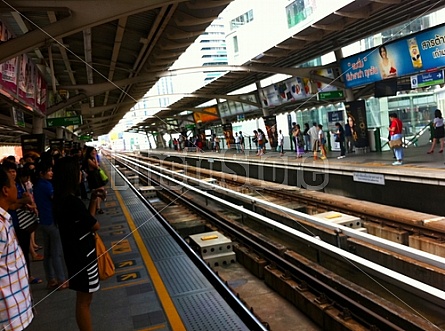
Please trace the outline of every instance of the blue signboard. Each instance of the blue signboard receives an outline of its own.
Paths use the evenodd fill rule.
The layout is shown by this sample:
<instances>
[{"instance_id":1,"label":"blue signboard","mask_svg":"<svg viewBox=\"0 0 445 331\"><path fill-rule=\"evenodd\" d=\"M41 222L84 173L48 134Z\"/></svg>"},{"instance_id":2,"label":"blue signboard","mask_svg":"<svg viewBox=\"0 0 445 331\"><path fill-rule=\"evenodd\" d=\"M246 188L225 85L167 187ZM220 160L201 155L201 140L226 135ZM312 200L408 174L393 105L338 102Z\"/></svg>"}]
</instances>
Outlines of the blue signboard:
<instances>
[{"instance_id":1,"label":"blue signboard","mask_svg":"<svg viewBox=\"0 0 445 331\"><path fill-rule=\"evenodd\" d=\"M425 70L429 70L445 66L445 25L441 25L406 37L349 57L342 60L340 64L346 87L350 88L367 84L380 80L388 78L415 74Z\"/></svg>"},{"instance_id":2,"label":"blue signboard","mask_svg":"<svg viewBox=\"0 0 445 331\"><path fill-rule=\"evenodd\" d=\"M412 88L416 88L434 85L443 84L444 82L444 74L443 70L439 70L441 71L437 71L418 75L412 76L411 77L411 86Z\"/></svg>"}]
</instances>

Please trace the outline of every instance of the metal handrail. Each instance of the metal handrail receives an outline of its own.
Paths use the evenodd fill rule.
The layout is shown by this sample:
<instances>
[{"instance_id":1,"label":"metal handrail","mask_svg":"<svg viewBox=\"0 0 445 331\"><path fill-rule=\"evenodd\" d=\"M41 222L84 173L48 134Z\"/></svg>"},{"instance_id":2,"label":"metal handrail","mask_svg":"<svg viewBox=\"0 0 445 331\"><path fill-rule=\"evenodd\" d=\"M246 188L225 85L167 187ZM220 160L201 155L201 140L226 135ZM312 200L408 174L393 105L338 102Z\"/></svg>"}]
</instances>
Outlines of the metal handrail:
<instances>
[{"instance_id":1,"label":"metal handrail","mask_svg":"<svg viewBox=\"0 0 445 331\"><path fill-rule=\"evenodd\" d=\"M415 143L416 140L425 133L425 131L431 127L432 123L433 122L430 122L426 125L419 131L407 141L406 135L403 135L402 140L404 149ZM391 140L383 138L383 139L387 141L385 143L382 147L386 146L384 145L389 145L389 141Z\"/></svg>"}]
</instances>

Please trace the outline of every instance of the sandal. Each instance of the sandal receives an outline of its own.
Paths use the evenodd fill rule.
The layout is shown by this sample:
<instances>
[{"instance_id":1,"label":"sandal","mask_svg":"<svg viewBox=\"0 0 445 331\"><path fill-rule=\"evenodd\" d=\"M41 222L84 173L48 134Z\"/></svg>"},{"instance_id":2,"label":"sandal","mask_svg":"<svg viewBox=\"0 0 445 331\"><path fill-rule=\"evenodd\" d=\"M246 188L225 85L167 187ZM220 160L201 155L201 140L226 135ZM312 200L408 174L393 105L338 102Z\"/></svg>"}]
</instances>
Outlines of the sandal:
<instances>
[{"instance_id":1,"label":"sandal","mask_svg":"<svg viewBox=\"0 0 445 331\"><path fill-rule=\"evenodd\" d=\"M66 289L70 288L69 287L69 281L65 281L63 282L58 282L57 285L57 289L58 291Z\"/></svg>"},{"instance_id":2,"label":"sandal","mask_svg":"<svg viewBox=\"0 0 445 331\"><path fill-rule=\"evenodd\" d=\"M29 284L41 284L43 282L42 279L34 277L30 277L29 280Z\"/></svg>"},{"instance_id":3,"label":"sandal","mask_svg":"<svg viewBox=\"0 0 445 331\"><path fill-rule=\"evenodd\" d=\"M40 254L36 254L36 255L32 257L32 261L34 262L37 261L42 261L44 258L44 256Z\"/></svg>"},{"instance_id":4,"label":"sandal","mask_svg":"<svg viewBox=\"0 0 445 331\"><path fill-rule=\"evenodd\" d=\"M439 153L443 153L443 150L440 150Z\"/></svg>"},{"instance_id":5,"label":"sandal","mask_svg":"<svg viewBox=\"0 0 445 331\"><path fill-rule=\"evenodd\" d=\"M48 281L47 288L48 289L52 290L57 288L59 284L58 283L55 279L51 279L53 280Z\"/></svg>"},{"instance_id":6,"label":"sandal","mask_svg":"<svg viewBox=\"0 0 445 331\"><path fill-rule=\"evenodd\" d=\"M99 213L97 214L104 214L104 211L101 209L100 208L97 212Z\"/></svg>"},{"instance_id":7,"label":"sandal","mask_svg":"<svg viewBox=\"0 0 445 331\"><path fill-rule=\"evenodd\" d=\"M433 154L434 153L434 149L433 151L428 151L427 154Z\"/></svg>"}]
</instances>

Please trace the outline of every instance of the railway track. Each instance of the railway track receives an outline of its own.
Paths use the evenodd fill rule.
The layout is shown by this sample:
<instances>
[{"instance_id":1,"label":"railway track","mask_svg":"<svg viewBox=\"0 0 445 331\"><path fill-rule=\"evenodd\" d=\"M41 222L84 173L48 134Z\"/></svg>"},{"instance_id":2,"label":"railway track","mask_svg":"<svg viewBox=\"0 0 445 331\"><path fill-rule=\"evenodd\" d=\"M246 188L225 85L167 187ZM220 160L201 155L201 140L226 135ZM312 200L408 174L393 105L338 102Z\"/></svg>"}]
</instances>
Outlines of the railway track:
<instances>
[{"instance_id":1,"label":"railway track","mask_svg":"<svg viewBox=\"0 0 445 331\"><path fill-rule=\"evenodd\" d=\"M255 215L241 213L236 208L228 211L227 207L214 202L208 195L204 197L188 188L182 190L179 184L190 181L183 178L180 183L177 178L167 184L169 180L161 174L151 173L148 177L146 164L136 162L135 158L123 157L119 160L125 162L127 167L138 174L139 178L152 182L163 189L157 195L166 201L180 202L187 212L196 214L195 228L199 224L210 228L215 227L237 239L237 260L242 262L250 270L258 276L264 278L268 285L276 290L293 303L301 307L308 307L309 303L314 304L304 312L315 320L321 321L323 328L330 329L334 326L347 330L371 329L380 330L439 330L443 322L434 318L434 311L431 307L439 303L434 299L428 298L420 305L428 309L426 313L420 313L422 317L385 299L365 288L356 284L369 282L369 275L375 277L375 270L367 265L368 276L354 282L346 278L347 274L364 275L354 267L350 268L343 266L351 262L351 257L333 257L333 248L340 249L325 242L333 241L335 245L344 240L346 247L352 243L343 235L328 229L316 229L319 236L314 234L313 230L309 230L310 237L303 233L296 237L295 228L267 222L258 222L258 217L273 216L275 220L279 214L276 210L281 208L271 208L270 205L245 208L255 210ZM401 287L412 287L408 290L399 288L380 275L379 282L383 282L388 289L406 302L413 299L412 280L407 280ZM240 201L212 187L211 195L224 201L231 200L239 206ZM169 163L171 175L177 177L174 173L186 170L187 175L193 174L192 168L180 169ZM415 294L419 299L426 294L421 292ZM211 186L204 181L199 184L203 187ZM237 185L225 182L226 187ZM280 215L283 222L286 215ZM243 190L250 189L245 184ZM245 201L241 201L244 210ZM208 206L205 209L197 205ZM175 186L175 190L171 190L171 186ZM182 215L186 211L178 211ZM198 170L194 174L203 172ZM328 269L335 269L335 273ZM272 193L277 193L269 188ZM433 320L434 324L427 320Z\"/></svg>"}]
</instances>

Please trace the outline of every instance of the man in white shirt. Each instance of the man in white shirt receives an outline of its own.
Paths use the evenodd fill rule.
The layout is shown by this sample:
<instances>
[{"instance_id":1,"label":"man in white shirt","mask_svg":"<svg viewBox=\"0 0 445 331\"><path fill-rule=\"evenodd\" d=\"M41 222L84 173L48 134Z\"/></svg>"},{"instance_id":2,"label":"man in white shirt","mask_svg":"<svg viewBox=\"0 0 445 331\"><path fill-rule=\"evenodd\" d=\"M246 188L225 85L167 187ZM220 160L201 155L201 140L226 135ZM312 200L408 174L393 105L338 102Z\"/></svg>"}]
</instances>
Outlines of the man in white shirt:
<instances>
[{"instance_id":1,"label":"man in white shirt","mask_svg":"<svg viewBox=\"0 0 445 331\"><path fill-rule=\"evenodd\" d=\"M237 153L240 153L241 152L240 143L240 138L237 132L235 134L235 144Z\"/></svg>"},{"instance_id":2,"label":"man in white shirt","mask_svg":"<svg viewBox=\"0 0 445 331\"><path fill-rule=\"evenodd\" d=\"M284 154L284 136L281 129L280 131L279 129L278 140L278 145L280 153L280 156L283 156Z\"/></svg>"},{"instance_id":3,"label":"man in white shirt","mask_svg":"<svg viewBox=\"0 0 445 331\"><path fill-rule=\"evenodd\" d=\"M312 148L314 157L314 161L318 159L318 148L319 130L316 122L313 122L313 126L309 129L308 133L310 137L311 141Z\"/></svg>"},{"instance_id":4,"label":"man in white shirt","mask_svg":"<svg viewBox=\"0 0 445 331\"><path fill-rule=\"evenodd\" d=\"M33 318L31 295L30 293L28 272L23 252L18 244L11 217L6 211L11 208L17 203L17 188L12 178L0 167L0 269L1 273L0 278L0 330L20 331L26 328L31 322Z\"/></svg>"}]
</instances>

